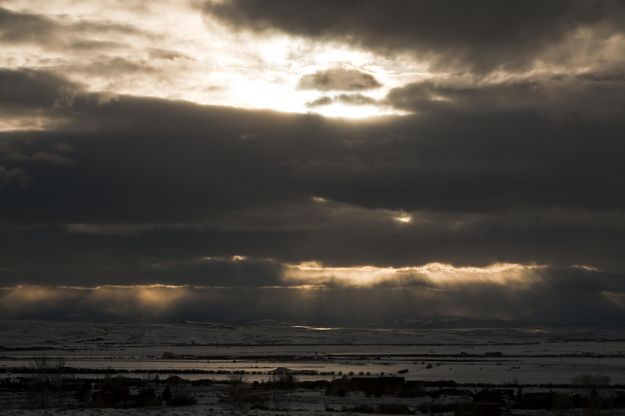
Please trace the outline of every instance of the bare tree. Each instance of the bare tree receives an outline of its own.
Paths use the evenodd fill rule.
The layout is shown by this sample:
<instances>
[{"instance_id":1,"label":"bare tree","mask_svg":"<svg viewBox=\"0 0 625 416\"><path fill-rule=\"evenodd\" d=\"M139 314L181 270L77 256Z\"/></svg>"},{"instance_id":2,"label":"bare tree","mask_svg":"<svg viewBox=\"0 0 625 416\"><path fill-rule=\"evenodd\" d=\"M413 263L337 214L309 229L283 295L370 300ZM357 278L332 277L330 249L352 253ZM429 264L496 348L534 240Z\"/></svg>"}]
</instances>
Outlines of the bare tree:
<instances>
[{"instance_id":1,"label":"bare tree","mask_svg":"<svg viewBox=\"0 0 625 416\"><path fill-rule=\"evenodd\" d=\"M31 361L30 366L32 373L32 378L34 382L38 398L38 405L41 407L46 407L50 405L51 392L54 392L60 406L62 403L62 393L63 375L65 368L65 359L62 357L52 358L45 356L37 356Z\"/></svg>"},{"instance_id":2,"label":"bare tree","mask_svg":"<svg viewBox=\"0 0 625 416\"><path fill-rule=\"evenodd\" d=\"M246 375L240 372L236 372L229 375L228 380L229 378L230 385L228 393L229 398L234 406L237 410L244 410L245 404L246 384Z\"/></svg>"}]
</instances>

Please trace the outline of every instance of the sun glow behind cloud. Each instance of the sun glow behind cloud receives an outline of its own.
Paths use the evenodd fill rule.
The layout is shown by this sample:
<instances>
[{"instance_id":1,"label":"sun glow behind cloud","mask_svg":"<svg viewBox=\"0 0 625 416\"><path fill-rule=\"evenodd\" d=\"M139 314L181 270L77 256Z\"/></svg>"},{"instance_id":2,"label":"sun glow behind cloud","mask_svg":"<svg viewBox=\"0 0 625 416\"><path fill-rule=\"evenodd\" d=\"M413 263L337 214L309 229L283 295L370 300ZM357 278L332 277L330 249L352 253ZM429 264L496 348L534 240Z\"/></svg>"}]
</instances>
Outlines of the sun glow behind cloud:
<instances>
[{"instance_id":1,"label":"sun glow behind cloud","mask_svg":"<svg viewBox=\"0 0 625 416\"><path fill-rule=\"evenodd\" d=\"M374 91L367 91L365 95L375 101L381 100L391 88L404 84L408 66L413 72L415 61L403 67L400 60L386 58L345 46L279 34L262 35L233 31L208 16L203 16L190 4L168 1L134 7L105 7L99 2L82 2L78 5L68 0L52 4L35 0L28 2L8 0L1 4L10 10L41 15L62 27L53 48L34 43L3 46L3 53L0 57L0 66L7 68L34 67L59 73L83 85L90 91L185 100L203 104L304 113L316 113L332 117L358 118L403 113L396 109L377 104L363 105L339 103L311 108L306 104L323 95L318 91L298 90L298 82L303 75L337 66L346 66L370 73L380 80L382 87ZM112 26L106 30L81 30L71 28L85 21ZM82 47L78 53L70 49L80 43L98 46Z\"/></svg>"},{"instance_id":2,"label":"sun glow behind cloud","mask_svg":"<svg viewBox=\"0 0 625 416\"><path fill-rule=\"evenodd\" d=\"M400 214L402 215L395 216L393 219L398 222L404 224L409 224L412 222L413 218L411 215L407 214Z\"/></svg>"},{"instance_id":3,"label":"sun glow behind cloud","mask_svg":"<svg viewBox=\"0 0 625 416\"><path fill-rule=\"evenodd\" d=\"M187 286L175 285L149 284L150 285L104 285L92 287L60 286L22 285L0 289L4 294L0 298L4 307L0 310L10 310L15 311L35 309L39 308L43 309L53 307L57 304L71 300L84 304L92 305L104 312L113 314L128 308L136 309L152 314L159 314L169 309L190 296L191 292Z\"/></svg>"},{"instance_id":4,"label":"sun glow behind cloud","mask_svg":"<svg viewBox=\"0 0 625 416\"><path fill-rule=\"evenodd\" d=\"M525 265L509 263L497 263L484 267L456 267L450 264L432 263L421 266L391 267L378 267L369 265L349 267L330 267L314 261L288 265L284 274L285 279L292 282L325 284L332 282L343 285L364 287L385 284L420 283L443 287L467 283L520 284L529 283L535 271L546 266L536 265Z\"/></svg>"},{"instance_id":5,"label":"sun glow behind cloud","mask_svg":"<svg viewBox=\"0 0 625 416\"><path fill-rule=\"evenodd\" d=\"M370 105L364 106L336 103L321 107L311 111L327 117L348 118L354 118L352 119L372 117L395 114L401 114L396 111L385 111L379 107Z\"/></svg>"}]
</instances>

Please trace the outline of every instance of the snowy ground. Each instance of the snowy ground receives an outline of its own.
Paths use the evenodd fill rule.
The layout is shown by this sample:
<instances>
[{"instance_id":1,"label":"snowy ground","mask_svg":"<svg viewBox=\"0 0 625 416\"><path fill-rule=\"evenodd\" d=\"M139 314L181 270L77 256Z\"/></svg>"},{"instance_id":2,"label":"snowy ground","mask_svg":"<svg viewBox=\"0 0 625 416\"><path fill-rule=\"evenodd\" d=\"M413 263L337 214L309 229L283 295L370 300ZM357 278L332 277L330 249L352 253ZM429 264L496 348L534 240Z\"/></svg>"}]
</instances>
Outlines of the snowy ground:
<instances>
[{"instance_id":1,"label":"snowy ground","mask_svg":"<svg viewBox=\"0 0 625 416\"><path fill-rule=\"evenodd\" d=\"M368 329L296 327L278 324L230 325L196 322L157 324L150 323L128 324L71 322L53 322L0 319L0 377L13 378L24 374L10 370L30 366L34 358L42 356L63 357L68 368L128 370L125 376L148 378L160 373L164 377L176 373L187 379L228 380L231 372L244 371L248 382L267 380L273 368L284 367L303 373L296 377L301 381L339 378L345 375L396 375L411 380L453 380L460 383L568 384L573 377L583 374L608 375L613 384L625 384L625 331L613 330L517 329ZM238 410L218 401L219 394L212 387L198 395L200 399L199 405L182 408L102 409L73 409L1 410L2 416L33 415L216 415L238 414ZM328 407L337 409L350 404L367 402L368 398L338 398L325 396L323 391L298 391L290 400L287 412L249 410L248 415L298 415L325 414ZM403 400L412 410L421 399L389 398L394 402ZM547 412L513 411L519 415L547 415ZM103 373L87 374L75 377L104 377ZM617 411L601 413L607 415L625 414ZM585 414L568 411L560 414ZM199 369L202 373L190 374Z\"/></svg>"},{"instance_id":2,"label":"snowy ground","mask_svg":"<svg viewBox=\"0 0 625 416\"><path fill-rule=\"evenodd\" d=\"M169 374L178 371L188 379L208 378L225 379L232 371L245 371L251 381L267 379L270 371L278 367L285 367L312 375L300 375L301 380L330 379L352 373L356 375L379 375L400 374L407 379L428 380L449 379L465 383L568 383L572 377L582 374L600 374L610 376L613 383L625 384L625 331L607 330L452 329L320 329L275 325L229 325L195 322L167 324L118 324L28 321L0 319L0 347L0 376L10 376L9 368L29 365L35 356L65 357L67 367L137 371ZM164 352L173 354L173 358L162 359ZM188 374L197 370L203 371L198 374Z\"/></svg>"}]
</instances>

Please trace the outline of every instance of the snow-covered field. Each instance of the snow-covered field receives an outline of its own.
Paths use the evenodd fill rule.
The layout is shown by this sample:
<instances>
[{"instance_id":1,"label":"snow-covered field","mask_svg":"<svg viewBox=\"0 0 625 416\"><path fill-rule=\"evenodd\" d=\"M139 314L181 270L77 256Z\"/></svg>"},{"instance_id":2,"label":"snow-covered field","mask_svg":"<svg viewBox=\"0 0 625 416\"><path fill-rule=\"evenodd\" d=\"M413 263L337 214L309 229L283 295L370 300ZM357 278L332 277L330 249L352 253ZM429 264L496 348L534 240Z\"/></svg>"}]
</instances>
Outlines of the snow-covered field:
<instances>
[{"instance_id":1,"label":"snow-covered field","mask_svg":"<svg viewBox=\"0 0 625 416\"><path fill-rule=\"evenodd\" d=\"M244 325L233 325L204 322L154 323L101 323L58 321L43 321L12 319L0 319L0 344L9 347L43 345L63 349L97 347L105 347L111 344L133 347L149 345L184 345L199 344L211 346L240 345L295 345L323 344L328 345L400 345L443 346L505 344L532 345L543 342L601 342L605 341L625 343L625 329L511 329L507 328L437 329L378 329L322 328L263 323Z\"/></svg>"},{"instance_id":2,"label":"snow-covered field","mask_svg":"<svg viewBox=\"0 0 625 416\"><path fill-rule=\"evenodd\" d=\"M402 374L407 379L432 380L448 379L466 383L568 383L572 377L581 374L600 374L610 376L613 383L625 384L625 331L608 330L464 329L386 329L313 328L274 324L230 325L196 322L157 324L126 324L28 321L0 319L0 369L27 366L37 356L65 357L67 367L161 372L169 374L178 371L187 378L225 378L231 371L245 371L253 381L266 379L270 371L278 367L286 367L300 372L300 379L328 379L352 373L358 375Z\"/></svg>"},{"instance_id":3,"label":"snow-covered field","mask_svg":"<svg viewBox=\"0 0 625 416\"><path fill-rule=\"evenodd\" d=\"M339 379L345 376L399 376L409 380L451 380L468 385L472 383L535 385L538 390L546 388L540 384L570 384L573 377L585 374L609 376L612 384L625 384L625 330L523 329L365 329L297 327L284 324L260 323L253 325L229 325L199 322L118 324L112 323L53 322L0 319L0 378L18 378L26 374L35 359L42 356L63 357L68 374L76 370L72 377L103 378L107 372L146 379L159 375L163 378L176 374L188 380L206 379L228 381L236 371L244 373L247 382L268 381L276 368L284 367L296 373L298 381ZM4 409L1 415L193 415L236 414L237 410L217 399L221 394L217 384L198 392L199 403L194 406L178 408L164 407L133 409ZM352 403L365 404L369 398L339 398L326 396L323 390L301 390L291 393L287 414L296 415L322 414L329 408L340 409ZM393 403L403 402L413 409L420 398L402 399L392 397ZM541 411L515 410L512 414L541 415ZM245 414L268 415L276 412L256 409ZM585 414L568 411L560 414ZM604 412L611 415L625 412Z\"/></svg>"}]
</instances>

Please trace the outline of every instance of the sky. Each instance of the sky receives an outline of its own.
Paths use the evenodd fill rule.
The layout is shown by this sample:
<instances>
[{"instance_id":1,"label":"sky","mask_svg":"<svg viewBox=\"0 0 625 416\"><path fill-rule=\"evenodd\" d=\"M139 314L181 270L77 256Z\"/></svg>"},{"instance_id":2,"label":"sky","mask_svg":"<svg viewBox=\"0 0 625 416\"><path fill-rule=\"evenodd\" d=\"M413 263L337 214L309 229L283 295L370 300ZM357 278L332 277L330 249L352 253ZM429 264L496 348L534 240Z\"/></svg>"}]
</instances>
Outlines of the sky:
<instances>
[{"instance_id":1,"label":"sky","mask_svg":"<svg viewBox=\"0 0 625 416\"><path fill-rule=\"evenodd\" d=\"M441 320L502 320L526 324L625 325L625 4L622 0L514 2L489 0L424 2L360 0L0 0L0 316L62 319L275 321L301 324L398 326Z\"/></svg>"}]
</instances>

